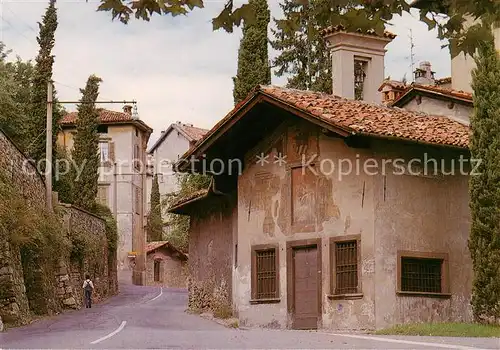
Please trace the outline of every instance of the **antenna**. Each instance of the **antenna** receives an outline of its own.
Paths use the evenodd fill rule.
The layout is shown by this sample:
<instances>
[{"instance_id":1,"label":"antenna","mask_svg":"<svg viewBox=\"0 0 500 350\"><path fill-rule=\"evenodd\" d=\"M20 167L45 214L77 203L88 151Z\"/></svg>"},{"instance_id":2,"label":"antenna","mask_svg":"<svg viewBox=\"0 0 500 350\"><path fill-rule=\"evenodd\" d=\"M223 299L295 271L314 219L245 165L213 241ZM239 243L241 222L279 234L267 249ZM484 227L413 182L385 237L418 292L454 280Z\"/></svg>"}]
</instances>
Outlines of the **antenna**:
<instances>
[{"instance_id":1,"label":"antenna","mask_svg":"<svg viewBox=\"0 0 500 350\"><path fill-rule=\"evenodd\" d=\"M413 76L414 70L414 64L415 66L414 59L415 56L414 51L414 46L415 48L413 37L412 29L410 28L409 27L409 32L410 32L409 36L410 42L410 65L411 69L412 83L414 80L414 74Z\"/></svg>"}]
</instances>

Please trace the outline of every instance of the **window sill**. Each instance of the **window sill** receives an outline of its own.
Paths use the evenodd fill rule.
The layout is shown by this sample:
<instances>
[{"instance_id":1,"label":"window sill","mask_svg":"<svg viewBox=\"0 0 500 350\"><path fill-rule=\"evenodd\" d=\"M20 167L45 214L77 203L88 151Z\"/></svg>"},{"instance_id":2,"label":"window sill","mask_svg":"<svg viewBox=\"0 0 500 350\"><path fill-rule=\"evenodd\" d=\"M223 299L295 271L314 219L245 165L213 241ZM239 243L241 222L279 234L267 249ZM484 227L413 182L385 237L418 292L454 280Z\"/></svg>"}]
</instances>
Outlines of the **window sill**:
<instances>
[{"instance_id":1,"label":"window sill","mask_svg":"<svg viewBox=\"0 0 500 350\"><path fill-rule=\"evenodd\" d=\"M333 300L339 300L339 299L343 300L347 300L362 299L363 297L363 293L351 293L347 294L331 294L327 295L328 299Z\"/></svg>"},{"instance_id":2,"label":"window sill","mask_svg":"<svg viewBox=\"0 0 500 350\"><path fill-rule=\"evenodd\" d=\"M265 304L276 303L280 303L280 298L269 298L265 299L252 299L250 300L250 304Z\"/></svg>"},{"instance_id":3,"label":"window sill","mask_svg":"<svg viewBox=\"0 0 500 350\"><path fill-rule=\"evenodd\" d=\"M418 296L422 297L441 298L449 298L451 297L451 293L441 293L421 292L401 291L397 291L396 294L402 296Z\"/></svg>"}]
</instances>

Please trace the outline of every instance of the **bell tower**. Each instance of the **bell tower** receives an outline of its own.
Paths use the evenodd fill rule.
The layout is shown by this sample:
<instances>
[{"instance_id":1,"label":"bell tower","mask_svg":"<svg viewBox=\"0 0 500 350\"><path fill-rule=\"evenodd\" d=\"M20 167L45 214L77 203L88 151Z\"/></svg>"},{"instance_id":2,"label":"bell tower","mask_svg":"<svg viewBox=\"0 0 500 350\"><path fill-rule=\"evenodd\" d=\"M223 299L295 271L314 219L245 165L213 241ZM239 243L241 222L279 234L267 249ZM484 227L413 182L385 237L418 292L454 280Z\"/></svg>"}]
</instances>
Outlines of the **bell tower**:
<instances>
[{"instance_id":1,"label":"bell tower","mask_svg":"<svg viewBox=\"0 0 500 350\"><path fill-rule=\"evenodd\" d=\"M380 95L378 90L384 79L384 58L386 50L384 47L394 39L397 35L385 31L383 35L378 35L373 31L348 33L340 26L335 27L329 27L323 30L322 34L327 43L327 47L331 52L332 59L333 87L333 94L349 99L355 99L375 103L380 103Z\"/></svg>"}]
</instances>

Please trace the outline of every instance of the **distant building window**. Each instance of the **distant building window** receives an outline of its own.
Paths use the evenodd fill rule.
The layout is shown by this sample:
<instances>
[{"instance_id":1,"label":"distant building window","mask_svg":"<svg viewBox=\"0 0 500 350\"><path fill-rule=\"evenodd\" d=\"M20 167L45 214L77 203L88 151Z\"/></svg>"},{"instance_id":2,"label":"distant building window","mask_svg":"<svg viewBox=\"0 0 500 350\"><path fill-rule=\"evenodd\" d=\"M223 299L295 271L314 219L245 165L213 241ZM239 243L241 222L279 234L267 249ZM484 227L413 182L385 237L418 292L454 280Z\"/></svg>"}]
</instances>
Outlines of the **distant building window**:
<instances>
[{"instance_id":1,"label":"distant building window","mask_svg":"<svg viewBox=\"0 0 500 350\"><path fill-rule=\"evenodd\" d=\"M435 253L405 252L400 252L398 260L398 292L404 294L416 294L433 296L434 295L448 295L449 291L448 272L448 259L447 254Z\"/></svg>"},{"instance_id":2,"label":"distant building window","mask_svg":"<svg viewBox=\"0 0 500 350\"><path fill-rule=\"evenodd\" d=\"M136 170L140 170L140 164L139 149L139 145L136 144L134 147L134 167Z\"/></svg>"},{"instance_id":3,"label":"distant building window","mask_svg":"<svg viewBox=\"0 0 500 350\"><path fill-rule=\"evenodd\" d=\"M141 195L141 191L139 187L138 186L134 186L135 188L135 212L136 214L140 214Z\"/></svg>"},{"instance_id":4,"label":"distant building window","mask_svg":"<svg viewBox=\"0 0 500 350\"><path fill-rule=\"evenodd\" d=\"M252 300L257 301L262 301L279 298L279 273L278 275L279 268L278 249L274 246L253 246L252 251Z\"/></svg>"},{"instance_id":5,"label":"distant building window","mask_svg":"<svg viewBox=\"0 0 500 350\"><path fill-rule=\"evenodd\" d=\"M109 161L109 143L107 142L100 142L99 145L100 158L101 162L105 162Z\"/></svg>"},{"instance_id":6,"label":"distant building window","mask_svg":"<svg viewBox=\"0 0 500 350\"><path fill-rule=\"evenodd\" d=\"M109 185L98 185L97 200L100 204L107 206L109 205L108 197Z\"/></svg>"},{"instance_id":7,"label":"distant building window","mask_svg":"<svg viewBox=\"0 0 500 350\"><path fill-rule=\"evenodd\" d=\"M360 235L339 236L331 239L331 269L333 273L331 280L332 296L340 296L352 294L361 294L361 285L360 260L361 256L360 245Z\"/></svg>"},{"instance_id":8,"label":"distant building window","mask_svg":"<svg viewBox=\"0 0 500 350\"><path fill-rule=\"evenodd\" d=\"M108 126L106 125L99 125L97 129L97 132L100 133L107 134L108 132Z\"/></svg>"}]
</instances>

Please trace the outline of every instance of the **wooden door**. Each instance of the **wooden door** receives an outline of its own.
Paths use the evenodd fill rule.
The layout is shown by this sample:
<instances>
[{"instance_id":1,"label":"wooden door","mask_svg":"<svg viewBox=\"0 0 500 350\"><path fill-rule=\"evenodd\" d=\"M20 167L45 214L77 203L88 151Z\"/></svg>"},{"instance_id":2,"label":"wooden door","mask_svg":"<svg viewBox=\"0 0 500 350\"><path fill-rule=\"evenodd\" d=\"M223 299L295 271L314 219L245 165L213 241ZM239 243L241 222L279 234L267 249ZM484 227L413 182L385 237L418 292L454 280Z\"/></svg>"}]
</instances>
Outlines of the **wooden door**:
<instances>
[{"instance_id":1,"label":"wooden door","mask_svg":"<svg viewBox=\"0 0 500 350\"><path fill-rule=\"evenodd\" d=\"M293 296L294 300L293 321L293 329L317 329L319 313L319 292L320 284L318 280L319 276L318 272L319 268L318 253L318 249L315 247L299 247L293 249Z\"/></svg>"},{"instance_id":2,"label":"wooden door","mask_svg":"<svg viewBox=\"0 0 500 350\"><path fill-rule=\"evenodd\" d=\"M159 282L160 280L160 261L156 260L154 262L154 280L155 282Z\"/></svg>"}]
</instances>

